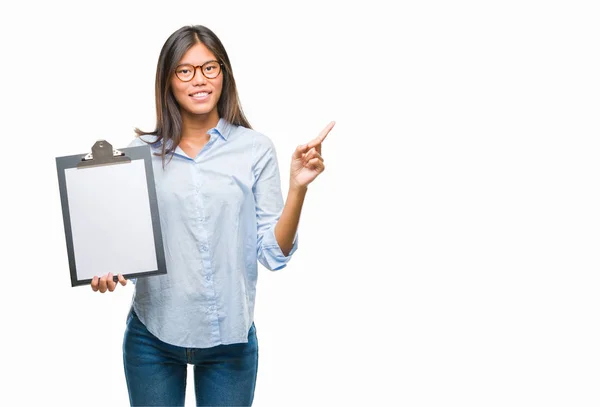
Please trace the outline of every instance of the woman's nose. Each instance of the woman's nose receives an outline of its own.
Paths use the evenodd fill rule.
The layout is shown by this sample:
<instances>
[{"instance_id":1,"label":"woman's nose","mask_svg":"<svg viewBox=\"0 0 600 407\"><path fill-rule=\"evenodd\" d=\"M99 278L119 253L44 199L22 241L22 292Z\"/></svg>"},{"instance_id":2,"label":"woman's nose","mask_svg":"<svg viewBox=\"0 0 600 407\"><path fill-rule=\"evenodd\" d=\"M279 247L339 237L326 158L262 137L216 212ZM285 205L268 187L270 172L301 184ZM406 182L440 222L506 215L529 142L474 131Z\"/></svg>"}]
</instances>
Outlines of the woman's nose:
<instances>
[{"instance_id":1,"label":"woman's nose","mask_svg":"<svg viewBox=\"0 0 600 407\"><path fill-rule=\"evenodd\" d=\"M195 67L195 72L194 76L192 80L192 84L203 84L206 82L206 78L203 74L202 71L202 67Z\"/></svg>"}]
</instances>

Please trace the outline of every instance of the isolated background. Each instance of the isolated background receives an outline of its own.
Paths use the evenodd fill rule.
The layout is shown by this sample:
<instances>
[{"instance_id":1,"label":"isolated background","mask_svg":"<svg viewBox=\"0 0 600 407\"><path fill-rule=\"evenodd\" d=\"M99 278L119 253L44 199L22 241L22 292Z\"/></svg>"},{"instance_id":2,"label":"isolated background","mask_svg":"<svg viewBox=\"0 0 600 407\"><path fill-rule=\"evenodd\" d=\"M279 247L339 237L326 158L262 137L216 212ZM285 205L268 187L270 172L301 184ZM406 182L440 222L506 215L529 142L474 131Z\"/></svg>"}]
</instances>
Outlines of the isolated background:
<instances>
[{"instance_id":1,"label":"isolated background","mask_svg":"<svg viewBox=\"0 0 600 407\"><path fill-rule=\"evenodd\" d=\"M140 2L31 2L0 6L2 133L2 270L5 277L0 298L2 317L2 405L122 406L128 403L120 348L133 285L102 296L83 286L71 289L54 157L87 152L100 137L122 148L132 140L134 127L154 128L154 75L159 52L168 35L185 24L202 24L211 28L222 40L230 56L244 109L253 127L272 138L277 148L285 195L292 149L316 136L331 119L338 122L322 148L327 170L310 188L300 225L300 248L287 268L275 274L261 268L255 319L261 352L255 406L380 405L427 406L595 406L600 405L599 248L600 242L599 191L600 15L594 1L455 1L383 2L309 2L264 4L220 1ZM186 400L193 405L193 389L190 385Z\"/></svg>"}]
</instances>

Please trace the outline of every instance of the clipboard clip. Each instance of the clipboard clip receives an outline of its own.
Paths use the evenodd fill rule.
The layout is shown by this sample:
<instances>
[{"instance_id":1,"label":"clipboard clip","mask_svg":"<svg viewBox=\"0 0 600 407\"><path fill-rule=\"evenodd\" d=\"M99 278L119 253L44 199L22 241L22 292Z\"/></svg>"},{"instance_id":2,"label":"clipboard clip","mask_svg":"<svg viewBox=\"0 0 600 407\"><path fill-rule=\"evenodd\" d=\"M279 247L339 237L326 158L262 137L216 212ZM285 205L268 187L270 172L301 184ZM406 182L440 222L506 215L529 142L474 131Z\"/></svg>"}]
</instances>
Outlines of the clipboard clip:
<instances>
[{"instance_id":1,"label":"clipboard clip","mask_svg":"<svg viewBox=\"0 0 600 407\"><path fill-rule=\"evenodd\" d=\"M92 147L92 151L83 157L81 161L77 166L78 168L92 166L104 165L131 162L131 159L122 152L113 148L112 144L111 144L105 140L98 140Z\"/></svg>"}]
</instances>

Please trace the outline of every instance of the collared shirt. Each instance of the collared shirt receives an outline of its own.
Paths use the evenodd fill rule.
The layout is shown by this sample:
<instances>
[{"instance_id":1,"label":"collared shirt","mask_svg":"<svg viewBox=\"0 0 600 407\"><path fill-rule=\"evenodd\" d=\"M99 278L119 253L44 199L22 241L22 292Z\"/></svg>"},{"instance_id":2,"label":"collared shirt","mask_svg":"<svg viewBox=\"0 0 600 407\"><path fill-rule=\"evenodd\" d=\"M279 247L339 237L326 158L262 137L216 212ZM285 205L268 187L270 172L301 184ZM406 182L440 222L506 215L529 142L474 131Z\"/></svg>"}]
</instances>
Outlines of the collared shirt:
<instances>
[{"instance_id":1,"label":"collared shirt","mask_svg":"<svg viewBox=\"0 0 600 407\"><path fill-rule=\"evenodd\" d=\"M284 256L275 238L274 227L281 214L283 203L277 157L273 143L268 137L257 132L220 119L216 127L208 131L210 139L196 157L189 157L178 146L171 161L167 155L164 170L161 156L154 155L152 159L166 262L167 274L137 279L132 304L137 315L151 333L166 343L189 348L206 348L223 344L246 343L248 332L253 322L257 279L258 261L271 271L284 268L297 247L297 235L288 257ZM155 143L151 147L153 152L159 152L162 144L153 136L143 136L144 140ZM146 145L143 141L137 138L129 146Z\"/></svg>"}]
</instances>

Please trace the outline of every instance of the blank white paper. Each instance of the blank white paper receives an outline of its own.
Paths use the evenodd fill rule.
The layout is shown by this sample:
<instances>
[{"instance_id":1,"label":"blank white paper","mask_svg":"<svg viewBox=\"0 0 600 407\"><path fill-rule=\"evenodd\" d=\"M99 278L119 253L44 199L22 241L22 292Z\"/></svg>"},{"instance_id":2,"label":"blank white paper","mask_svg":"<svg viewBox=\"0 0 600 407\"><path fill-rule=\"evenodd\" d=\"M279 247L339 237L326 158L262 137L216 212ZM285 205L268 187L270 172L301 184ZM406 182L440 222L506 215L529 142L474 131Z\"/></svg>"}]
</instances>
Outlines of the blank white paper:
<instances>
[{"instance_id":1,"label":"blank white paper","mask_svg":"<svg viewBox=\"0 0 600 407\"><path fill-rule=\"evenodd\" d=\"M157 262L144 160L132 160L132 162L94 167L65 169L65 174L77 276L81 280L91 278L111 272L115 275L157 270Z\"/></svg>"}]
</instances>

